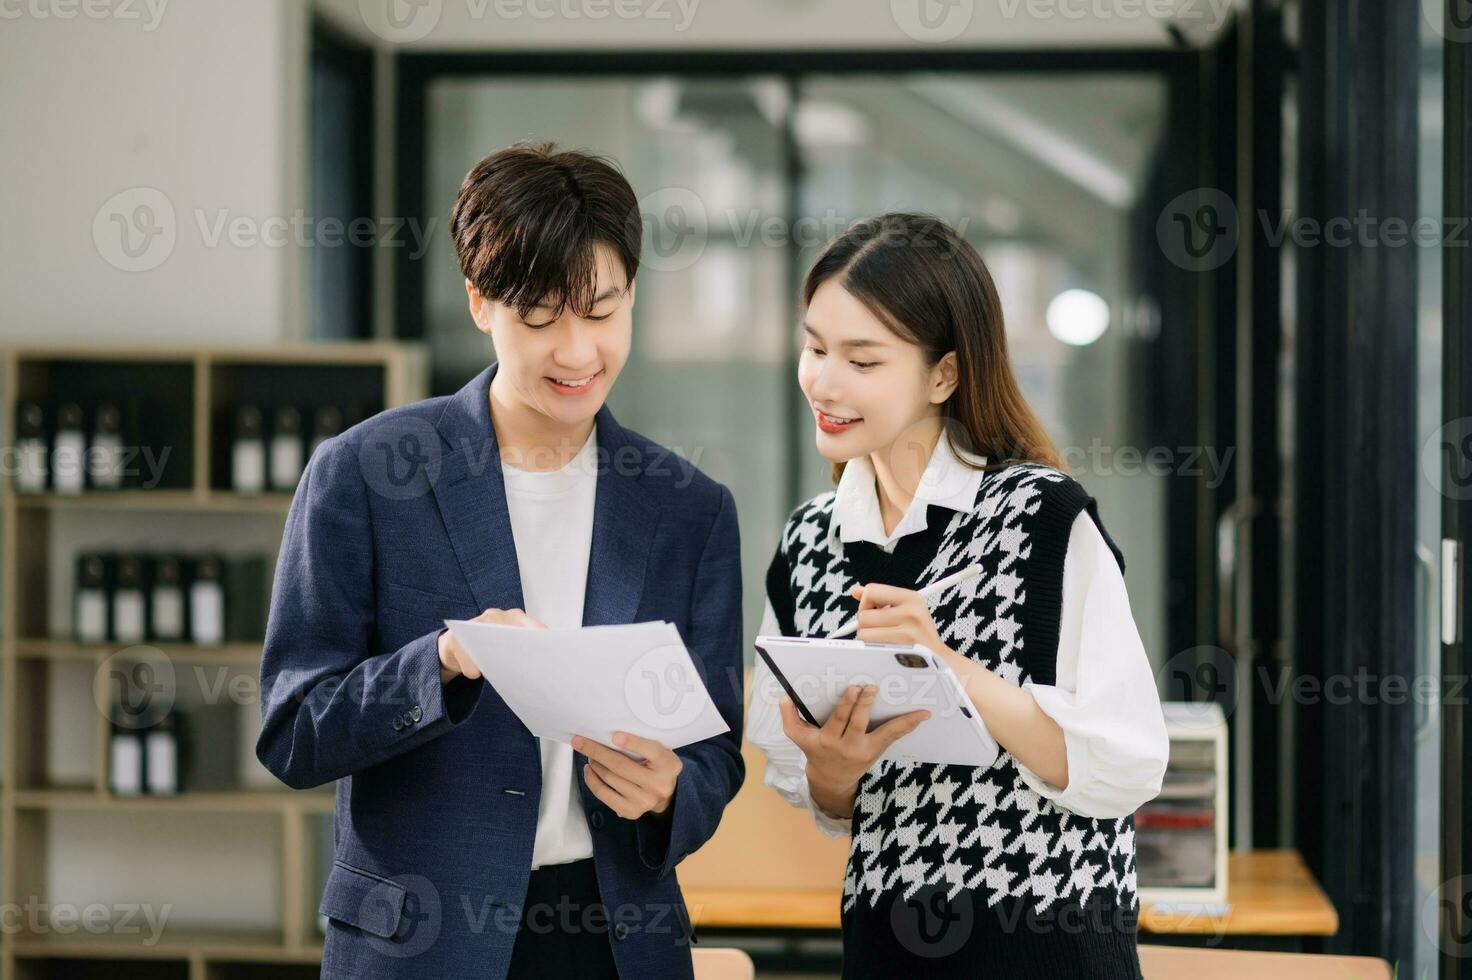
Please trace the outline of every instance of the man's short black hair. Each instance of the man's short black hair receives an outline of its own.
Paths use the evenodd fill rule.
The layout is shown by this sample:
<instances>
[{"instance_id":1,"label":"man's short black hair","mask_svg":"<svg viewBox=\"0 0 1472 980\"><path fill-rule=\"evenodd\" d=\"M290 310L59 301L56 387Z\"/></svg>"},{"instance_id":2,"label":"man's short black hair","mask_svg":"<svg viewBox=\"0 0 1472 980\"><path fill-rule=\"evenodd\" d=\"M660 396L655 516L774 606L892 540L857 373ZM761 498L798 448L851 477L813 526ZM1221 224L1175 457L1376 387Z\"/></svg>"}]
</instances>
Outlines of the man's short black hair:
<instances>
[{"instance_id":1,"label":"man's short black hair","mask_svg":"<svg viewBox=\"0 0 1472 980\"><path fill-rule=\"evenodd\" d=\"M520 143L485 157L470 170L459 189L451 214L450 231L463 276L486 298L506 304L525 318L538 304L551 304L557 316L568 306L580 316L588 315L593 305L597 274L595 245L607 245L621 261L629 284L637 273L643 225L634 191L612 160L575 151L558 151L553 143Z\"/></svg>"}]
</instances>

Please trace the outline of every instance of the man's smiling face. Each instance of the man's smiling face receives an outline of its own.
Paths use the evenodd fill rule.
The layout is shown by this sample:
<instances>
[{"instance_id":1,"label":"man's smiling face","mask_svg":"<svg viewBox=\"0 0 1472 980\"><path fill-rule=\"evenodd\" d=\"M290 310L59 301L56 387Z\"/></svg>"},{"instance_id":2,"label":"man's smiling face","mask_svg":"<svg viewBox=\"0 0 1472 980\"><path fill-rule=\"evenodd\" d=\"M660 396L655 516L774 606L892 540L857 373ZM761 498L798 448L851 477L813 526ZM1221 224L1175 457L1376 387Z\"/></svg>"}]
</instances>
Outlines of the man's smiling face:
<instances>
[{"instance_id":1,"label":"man's smiling face","mask_svg":"<svg viewBox=\"0 0 1472 980\"><path fill-rule=\"evenodd\" d=\"M591 302L582 315L556 297L548 297L522 317L514 307L484 298L467 282L471 313L479 329L493 339L498 365L495 390L559 425L576 425L594 418L630 354L635 291L614 251L602 244L595 246L596 273Z\"/></svg>"}]
</instances>

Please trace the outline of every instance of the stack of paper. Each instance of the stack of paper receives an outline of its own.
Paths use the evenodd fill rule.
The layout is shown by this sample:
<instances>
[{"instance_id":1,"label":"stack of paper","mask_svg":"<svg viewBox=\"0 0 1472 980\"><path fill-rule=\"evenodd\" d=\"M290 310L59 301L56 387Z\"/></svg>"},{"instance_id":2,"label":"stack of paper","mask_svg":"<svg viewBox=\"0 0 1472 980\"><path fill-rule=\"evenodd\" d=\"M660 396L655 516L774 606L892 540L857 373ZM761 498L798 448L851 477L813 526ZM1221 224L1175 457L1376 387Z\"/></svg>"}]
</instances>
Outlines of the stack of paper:
<instances>
[{"instance_id":1,"label":"stack of paper","mask_svg":"<svg viewBox=\"0 0 1472 980\"><path fill-rule=\"evenodd\" d=\"M652 739L672 749L729 731L729 727L715 706L674 624L658 622L565 629L538 629L447 619L446 625L476 663L484 677L534 735L567 743L580 734L611 746L614 731L624 731Z\"/></svg>"}]
</instances>

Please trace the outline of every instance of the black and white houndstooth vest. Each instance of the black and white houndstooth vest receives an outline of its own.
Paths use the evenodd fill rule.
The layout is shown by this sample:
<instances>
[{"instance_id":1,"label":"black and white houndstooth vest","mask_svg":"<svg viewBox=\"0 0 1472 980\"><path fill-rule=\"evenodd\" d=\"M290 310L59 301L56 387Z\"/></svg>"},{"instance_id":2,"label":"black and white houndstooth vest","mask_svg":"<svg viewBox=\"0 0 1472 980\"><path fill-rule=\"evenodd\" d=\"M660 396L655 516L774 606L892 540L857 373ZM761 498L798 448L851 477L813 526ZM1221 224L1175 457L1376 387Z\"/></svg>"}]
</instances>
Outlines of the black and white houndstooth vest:
<instances>
[{"instance_id":1,"label":"black and white houndstooth vest","mask_svg":"<svg viewBox=\"0 0 1472 980\"><path fill-rule=\"evenodd\" d=\"M947 591L931 608L939 634L950 647L1015 683L1054 684L1062 598L1063 564L1071 527L1080 510L1089 510L1123 570L1123 558L1099 522L1096 503L1075 479L1049 466L1023 462L986 473L970 513L932 506L928 530L901 538L891 556L866 541L843 544L829 531L836 494L827 491L797 508L790 517L768 575L768 596L785 634L823 637L843 625L856 611L850 587L872 580L917 589L976 562L984 573ZM940 888L952 897L965 890L988 907L1010 898L1041 913L1056 904L1136 906L1136 866L1133 818L1095 819L1079 815L1039 795L1020 778L1014 757L1004 749L990 768L882 761L862 778L855 803L852 841L841 906L846 915L861 900L872 908L884 895L908 898L922 887Z\"/></svg>"}]
</instances>

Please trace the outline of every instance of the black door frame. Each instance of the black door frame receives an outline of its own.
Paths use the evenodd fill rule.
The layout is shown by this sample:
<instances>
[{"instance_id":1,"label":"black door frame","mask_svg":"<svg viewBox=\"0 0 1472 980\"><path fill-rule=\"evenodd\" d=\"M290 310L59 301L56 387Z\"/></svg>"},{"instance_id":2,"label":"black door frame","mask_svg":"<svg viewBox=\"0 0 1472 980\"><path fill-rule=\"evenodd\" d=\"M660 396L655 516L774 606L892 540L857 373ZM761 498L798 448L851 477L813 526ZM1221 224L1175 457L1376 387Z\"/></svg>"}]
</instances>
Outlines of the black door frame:
<instances>
[{"instance_id":1,"label":"black door frame","mask_svg":"<svg viewBox=\"0 0 1472 980\"><path fill-rule=\"evenodd\" d=\"M1163 167L1163 187L1171 190L1161 201L1206 182L1215 154L1208 142L1218 134L1195 111L1203 90L1213 86L1217 69L1209 50L1103 48L1029 50L721 51L398 53L397 60L396 128L399 151L395 177L396 214L425 221L424 178L427 166L426 99L429 86L437 79L472 76L653 76L738 77L762 75L783 77L791 93L799 90L805 75L824 73L871 75L912 71L987 74L1149 73L1161 76L1171 96L1171 123L1190 125L1190 146L1174 148ZM1190 648L1212 633L1211 604L1191 599L1199 588L1211 589L1211 554L1212 499L1201 483L1183 478L1170 481L1165 532L1168 548L1166 574L1173 593L1167 597L1166 643L1172 652ZM1208 442L1196 384L1203 338L1195 335L1162 337L1155 374L1165 392L1156 410L1160 446L1193 446ZM422 258L403 248L394 259L395 335L406 340L424 337L426 267ZM1164 323L1176 315L1192 323L1206 307L1211 278L1160 262L1161 280L1152 285L1159 291ZM793 447L784 479L793 500L798 498L800 456ZM791 288L795 297L800 270L794 252ZM799 171L787 175L795 183Z\"/></svg>"},{"instance_id":2,"label":"black door frame","mask_svg":"<svg viewBox=\"0 0 1472 980\"><path fill-rule=\"evenodd\" d=\"M353 218L374 216L375 147L375 55L372 48L334 26L329 20L316 16L312 19L310 60L313 72L325 69L336 72L349 80L352 87L348 124L351 135L350 155L355 164L346 189L351 199L347 215L339 216L346 223ZM365 339L374 336L375 294L374 249L350 242L344 245L351 276L358 285L348 293L353 308L347 313L352 337ZM312 141L324 138L319 120L309 121ZM313 208L321 219L321 202L313 200ZM315 263L322 249L313 251ZM313 296L311 306L315 309L316 304Z\"/></svg>"},{"instance_id":3,"label":"black door frame","mask_svg":"<svg viewBox=\"0 0 1472 980\"><path fill-rule=\"evenodd\" d=\"M1323 943L1328 951L1382 956L1406 969L1415 949L1413 699L1358 695L1330 699L1328 686L1366 675L1374 681L1413 677L1416 669L1414 489L1418 465L1415 442L1416 249L1367 244L1355 233L1346 244L1299 247L1296 449L1296 673L1320 681L1322 693L1299 704L1296 760L1300 798L1297 840L1307 860L1339 912L1340 931ZM1362 213L1413 220L1418 207L1416 167L1401 157L1418 143L1419 4L1374 0L1305 0L1301 7L1299 218L1347 221Z\"/></svg>"},{"instance_id":4,"label":"black door frame","mask_svg":"<svg viewBox=\"0 0 1472 980\"><path fill-rule=\"evenodd\" d=\"M1158 73L1173 83L1194 76L1198 63L1198 52L1102 48L1045 50L985 49L930 51L887 49L868 51L597 51L397 53L396 126L398 149L395 185L396 210L399 217L425 219L424 180L427 164L426 99L429 86L438 79L473 76L647 76L736 77L763 75L783 77L794 91L804 75L823 73L884 74L912 71L987 73ZM401 249L395 267L395 335L406 340L424 337L424 269L421 258Z\"/></svg>"},{"instance_id":5,"label":"black door frame","mask_svg":"<svg viewBox=\"0 0 1472 980\"><path fill-rule=\"evenodd\" d=\"M1472 605L1472 579L1464 569L1472 542L1472 494L1466 493L1468 469L1472 462L1464 434L1449 447L1439 440L1436 449L1443 459L1442 556L1442 733L1441 895L1437 903L1441 980L1472 980L1472 783L1466 768L1472 761L1472 724L1467 711L1469 661L1463 622ZM1472 210L1472 22L1465 2L1447 0L1444 54L1444 121L1443 212L1455 228ZM1472 245L1464 228L1460 235L1461 247L1443 247L1443 383L1442 422L1452 427L1472 418Z\"/></svg>"},{"instance_id":6,"label":"black door frame","mask_svg":"<svg viewBox=\"0 0 1472 980\"><path fill-rule=\"evenodd\" d=\"M1232 713L1230 731L1231 841L1235 849L1274 848L1292 843L1293 771L1282 764L1285 714L1292 709L1273 696L1281 677L1290 670L1290 649L1283 634L1282 562L1284 538L1279 359L1283 351L1283 250L1258 215L1278 216L1282 207L1284 98L1295 55L1286 42L1281 8L1268 0L1253 0L1213 51L1206 105L1212 107L1209 144L1216 149L1203 185L1229 199L1235 211L1236 246L1220 266L1202 274L1211 297L1205 318L1210 370L1203 372L1205 445L1227 448L1216 488L1200 488L1211 537L1201 550L1212 561L1201 573L1200 639L1178 638L1176 649L1210 641L1215 670L1233 666L1233 679L1220 682Z\"/></svg>"},{"instance_id":7,"label":"black door frame","mask_svg":"<svg viewBox=\"0 0 1472 980\"><path fill-rule=\"evenodd\" d=\"M1245 302L1234 333L1241 338L1243 383L1236 386L1238 428L1245 438L1236 460L1247 467L1238 480L1239 500L1248 500L1246 532L1248 583L1245 635L1238 638L1252 676L1281 676L1290 666L1282 631L1282 447L1280 439L1280 358L1283 335L1282 256L1261 221L1250 221L1241 227L1244 266L1238 270ZM1240 32L1238 106L1244 163L1242 214L1279 214L1282 205L1283 109L1286 76L1290 68L1281 7L1266 0L1254 0ZM1250 824L1237 840L1254 847L1280 847L1286 843L1281 833L1293 803L1282 791L1285 778L1278 749L1283 738L1283 706L1274 702L1266 685L1254 683L1247 707L1251 719L1246 738L1252 758Z\"/></svg>"}]
</instances>

